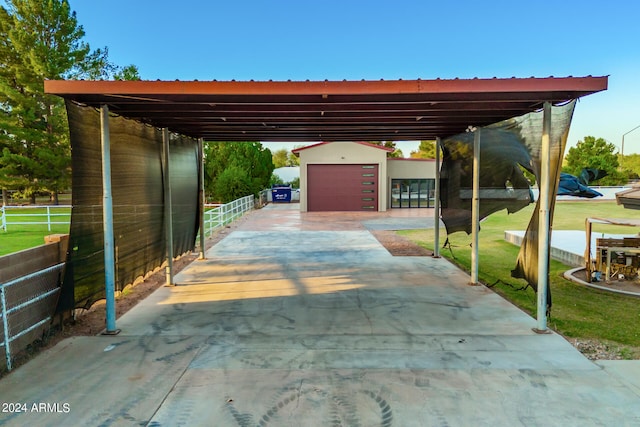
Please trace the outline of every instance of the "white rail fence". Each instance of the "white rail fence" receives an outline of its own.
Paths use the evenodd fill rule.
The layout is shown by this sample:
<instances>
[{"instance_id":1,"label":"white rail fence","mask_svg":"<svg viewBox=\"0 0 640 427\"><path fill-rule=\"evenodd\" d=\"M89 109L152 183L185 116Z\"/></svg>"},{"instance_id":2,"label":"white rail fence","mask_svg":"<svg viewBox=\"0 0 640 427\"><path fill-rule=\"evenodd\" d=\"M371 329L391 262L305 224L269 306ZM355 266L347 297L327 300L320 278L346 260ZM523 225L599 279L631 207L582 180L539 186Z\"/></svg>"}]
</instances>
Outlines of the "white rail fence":
<instances>
[{"instance_id":1,"label":"white rail fence","mask_svg":"<svg viewBox=\"0 0 640 427\"><path fill-rule=\"evenodd\" d=\"M52 225L68 225L70 222L71 206L65 205L57 205L55 206L4 206L0 207L0 229L7 231L11 226L22 225L46 225L50 232ZM206 236L209 235L217 228L223 227L253 208L255 203L253 194L233 201L226 204L205 204L205 211L204 215Z\"/></svg>"},{"instance_id":2,"label":"white rail fence","mask_svg":"<svg viewBox=\"0 0 640 427\"><path fill-rule=\"evenodd\" d=\"M65 263L61 262L56 264L5 282L0 284L0 348L4 348L7 371L12 369L12 343L24 336L51 322L51 307L55 307L55 300L60 290L60 275ZM47 225L50 232L52 224L69 225L71 206L2 206L0 210L0 227L5 231L12 226L21 225ZM250 195L226 204L205 204L204 223L205 236L212 234L215 229L224 227L255 207L254 195Z\"/></svg>"},{"instance_id":3,"label":"white rail fence","mask_svg":"<svg viewBox=\"0 0 640 427\"><path fill-rule=\"evenodd\" d=\"M55 308L55 300L60 290L60 275L64 267L64 261L56 264L5 282L0 284L0 348L4 348L7 371L12 369L12 343L29 333L35 331L51 322L51 308ZM39 211L31 210L24 214L27 207L2 207L0 211L0 227L6 231L9 225L23 225L46 224L49 228L54 224L69 224L70 206L41 206ZM255 204L254 196L250 195L226 204L205 204L204 225L205 236L211 234L214 230L225 226L254 208ZM59 216L67 216L66 221L57 221ZM55 209L66 209L65 213L55 212Z\"/></svg>"},{"instance_id":4,"label":"white rail fence","mask_svg":"<svg viewBox=\"0 0 640 427\"><path fill-rule=\"evenodd\" d=\"M6 232L11 225L46 225L50 232L52 225L68 225L70 221L71 210L71 206L67 205L39 206L30 206L4 206L0 207L0 228Z\"/></svg>"},{"instance_id":5,"label":"white rail fence","mask_svg":"<svg viewBox=\"0 0 640 427\"><path fill-rule=\"evenodd\" d=\"M223 227L245 214L248 211L254 209L255 205L254 195L250 195L233 201L226 204L205 204L204 223L205 236L211 235L215 229Z\"/></svg>"}]
</instances>

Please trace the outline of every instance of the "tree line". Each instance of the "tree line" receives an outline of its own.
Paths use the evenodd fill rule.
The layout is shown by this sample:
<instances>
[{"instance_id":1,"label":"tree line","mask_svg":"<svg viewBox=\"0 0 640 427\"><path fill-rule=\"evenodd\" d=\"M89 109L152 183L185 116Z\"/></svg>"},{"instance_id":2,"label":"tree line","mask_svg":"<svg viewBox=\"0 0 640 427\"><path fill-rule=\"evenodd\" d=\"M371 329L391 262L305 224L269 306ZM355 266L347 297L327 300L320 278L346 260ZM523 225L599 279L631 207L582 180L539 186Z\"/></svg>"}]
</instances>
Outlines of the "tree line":
<instances>
[{"instance_id":1,"label":"tree line","mask_svg":"<svg viewBox=\"0 0 640 427\"><path fill-rule=\"evenodd\" d=\"M93 50L84 39L85 33L67 0L5 0L5 5L0 7L0 187L6 204L8 190L15 192L14 196L34 200L37 194L49 194L55 203L58 193L71 187L71 157L68 125L64 103L60 97L44 94L44 81L61 79L112 80L140 80L138 69L135 65L118 66L109 60L107 46ZM221 201L256 193L270 185L274 167L298 164L298 159L290 153L279 151L273 154L258 142L221 143L207 143L205 153L206 190L210 198ZM640 158L636 155L621 157L615 154L615 146L600 138L587 136L566 154L563 171L576 175L582 168L594 168L606 171L606 176L594 184L617 185L637 177L640 170ZM414 158L433 158L435 153L435 141L421 141L419 149L409 154ZM392 149L388 157L403 157L392 141L372 142Z\"/></svg>"},{"instance_id":2,"label":"tree line","mask_svg":"<svg viewBox=\"0 0 640 427\"><path fill-rule=\"evenodd\" d=\"M638 179L638 171L640 171L640 156L637 155L625 156L616 153L618 147L602 138L597 138L593 136L586 136L573 147L569 149L564 159L562 171L575 176L580 176L582 169L592 169L600 171L601 178L589 183L590 185L611 186L622 185L626 184L629 180Z\"/></svg>"},{"instance_id":3,"label":"tree line","mask_svg":"<svg viewBox=\"0 0 640 427\"><path fill-rule=\"evenodd\" d=\"M259 142L251 142L205 142L204 151L205 192L208 200L213 202L226 203L251 194L258 195L260 191L270 186L274 167L272 153Z\"/></svg>"},{"instance_id":4,"label":"tree line","mask_svg":"<svg viewBox=\"0 0 640 427\"><path fill-rule=\"evenodd\" d=\"M6 0L6 6L0 6L0 187L3 191L3 202L7 202L7 190L14 190L17 196L34 200L37 194L49 193L55 202L58 193L69 188L71 177L71 158L67 118L63 99L44 93L44 81L48 79L139 79L137 66L131 65L120 67L109 61L107 47L92 49L84 39L85 33L66 0Z\"/></svg>"},{"instance_id":5,"label":"tree line","mask_svg":"<svg viewBox=\"0 0 640 427\"><path fill-rule=\"evenodd\" d=\"M49 194L53 202L57 203L58 194L71 188L71 153L68 124L63 98L44 93L44 80L141 80L136 65L118 66L109 60L107 46L93 50L84 39L85 33L67 0L6 0L5 6L0 6L0 186L3 196L3 205L8 203L8 190L17 199L30 199L34 204L36 195ZM225 202L250 194L255 194L269 185L273 168L271 153L256 142L207 143L205 153L206 191L211 199Z\"/></svg>"},{"instance_id":6,"label":"tree line","mask_svg":"<svg viewBox=\"0 0 640 427\"><path fill-rule=\"evenodd\" d=\"M561 171L579 177L584 169L598 170L600 178L589 183L590 185L611 186L623 185L630 181L640 179L640 154L634 154L623 156L617 152L617 147L604 139L586 135L582 140L578 141L576 145L570 148L565 155ZM435 158L435 141L421 141L417 150L410 153L410 158L419 158L430 159ZM526 174L534 185L535 177L531 174Z\"/></svg>"},{"instance_id":7,"label":"tree line","mask_svg":"<svg viewBox=\"0 0 640 427\"><path fill-rule=\"evenodd\" d=\"M285 149L276 150L272 153L258 142L221 142L219 143L207 143L205 153L206 188L209 199L224 203L249 194L256 194L261 190L277 182L277 178L272 175L274 168L299 165L299 159L291 152ZM587 136L570 148L565 156L562 171L579 177L583 169L596 169L602 171L601 178L588 184L595 185L624 185L631 179L638 179L638 174L634 171L640 171L640 155L635 154L622 157L615 153L616 146L601 138ZM420 141L418 148L410 153L410 158L435 159L436 142L432 140ZM402 157L402 152L396 148L395 143L391 141L372 141L370 143L394 149L388 153L388 157ZM535 177L531 174L526 175L534 185Z\"/></svg>"}]
</instances>

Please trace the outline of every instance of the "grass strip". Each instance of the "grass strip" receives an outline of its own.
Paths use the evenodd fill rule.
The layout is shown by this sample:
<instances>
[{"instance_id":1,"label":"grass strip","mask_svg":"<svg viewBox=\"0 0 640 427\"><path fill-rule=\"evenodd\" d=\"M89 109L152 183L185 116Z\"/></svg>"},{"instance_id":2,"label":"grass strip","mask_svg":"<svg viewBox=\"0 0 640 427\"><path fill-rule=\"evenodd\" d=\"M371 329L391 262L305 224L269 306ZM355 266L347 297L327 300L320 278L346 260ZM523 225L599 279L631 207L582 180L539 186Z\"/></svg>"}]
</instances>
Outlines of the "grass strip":
<instances>
[{"instance_id":1,"label":"grass strip","mask_svg":"<svg viewBox=\"0 0 640 427\"><path fill-rule=\"evenodd\" d=\"M561 275L572 267L552 260L550 267L550 276L553 307L548 323L549 327L568 338L591 339L620 345L623 356L627 358L640 358L640 298L620 295L588 288L564 279ZM519 248L504 240L504 230L525 230L535 206L531 205L519 212L509 215L504 211L493 214L481 223L479 250L479 279L500 295L534 317L536 309L536 294L525 281L512 278L510 272L514 268ZM585 201L563 202L556 203L553 225L554 230L584 230L586 217L621 218L640 218L640 211L626 210L614 202ZM462 231L448 236L449 246L441 250L441 254L465 270L470 271L471 237ZM428 249L433 250L434 230L404 230L397 233ZM640 228L604 225L594 225L594 232L636 235ZM443 231L440 242L444 242L448 238Z\"/></svg>"}]
</instances>

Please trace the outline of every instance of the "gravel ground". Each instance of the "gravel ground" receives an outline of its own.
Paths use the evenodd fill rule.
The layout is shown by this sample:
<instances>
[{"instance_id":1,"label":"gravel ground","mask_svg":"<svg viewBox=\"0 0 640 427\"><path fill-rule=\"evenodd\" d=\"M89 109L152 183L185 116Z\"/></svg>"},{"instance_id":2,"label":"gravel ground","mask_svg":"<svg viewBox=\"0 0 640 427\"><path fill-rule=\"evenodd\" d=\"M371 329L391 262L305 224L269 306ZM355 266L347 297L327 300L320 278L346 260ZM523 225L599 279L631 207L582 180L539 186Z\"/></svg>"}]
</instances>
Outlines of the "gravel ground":
<instances>
[{"instance_id":1,"label":"gravel ground","mask_svg":"<svg viewBox=\"0 0 640 427\"><path fill-rule=\"evenodd\" d=\"M595 340L577 339L568 339L568 341L589 359L592 360L622 360L627 359L623 355L623 351L619 346L606 344L606 343Z\"/></svg>"}]
</instances>

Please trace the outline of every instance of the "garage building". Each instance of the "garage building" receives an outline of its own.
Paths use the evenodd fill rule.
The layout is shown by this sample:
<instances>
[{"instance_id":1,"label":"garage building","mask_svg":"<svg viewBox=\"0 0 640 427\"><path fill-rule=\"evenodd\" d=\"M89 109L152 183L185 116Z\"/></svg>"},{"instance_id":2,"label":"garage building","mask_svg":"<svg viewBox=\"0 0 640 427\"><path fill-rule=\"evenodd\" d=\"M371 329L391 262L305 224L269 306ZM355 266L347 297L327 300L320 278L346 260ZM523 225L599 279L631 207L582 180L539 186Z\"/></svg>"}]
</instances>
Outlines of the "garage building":
<instances>
[{"instance_id":1,"label":"garage building","mask_svg":"<svg viewBox=\"0 0 640 427\"><path fill-rule=\"evenodd\" d=\"M324 142L292 150L300 158L300 208L302 212L313 211L385 211L389 208L426 208L434 206L436 166L434 160L391 158L386 157L392 149L365 142Z\"/></svg>"}]
</instances>

